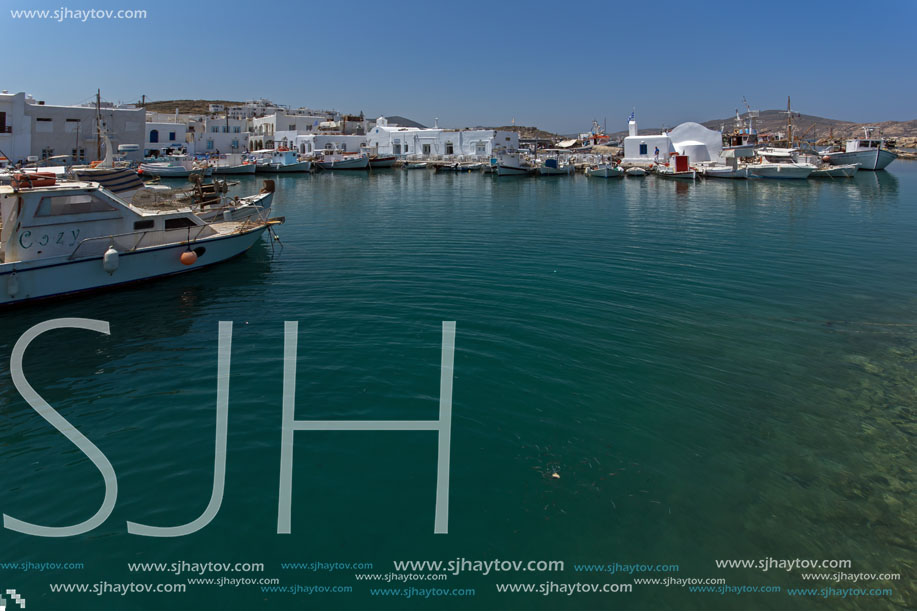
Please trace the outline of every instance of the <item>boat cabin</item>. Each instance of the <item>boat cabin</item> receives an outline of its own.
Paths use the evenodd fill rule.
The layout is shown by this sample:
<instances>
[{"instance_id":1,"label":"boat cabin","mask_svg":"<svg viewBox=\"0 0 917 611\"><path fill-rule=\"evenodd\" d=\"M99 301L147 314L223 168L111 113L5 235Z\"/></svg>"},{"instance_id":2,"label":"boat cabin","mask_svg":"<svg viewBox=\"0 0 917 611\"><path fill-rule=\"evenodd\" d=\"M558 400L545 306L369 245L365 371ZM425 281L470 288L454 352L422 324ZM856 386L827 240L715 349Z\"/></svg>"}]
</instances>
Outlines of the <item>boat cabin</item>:
<instances>
[{"instance_id":1,"label":"boat cabin","mask_svg":"<svg viewBox=\"0 0 917 611\"><path fill-rule=\"evenodd\" d=\"M166 242L205 237L216 231L187 209L164 212L142 210L134 207L92 182L54 181L51 185L15 188L11 186L0 187L0 262L11 262L63 257L70 261L86 257L101 256L111 246L122 252Z\"/></svg>"},{"instance_id":2,"label":"boat cabin","mask_svg":"<svg viewBox=\"0 0 917 611\"><path fill-rule=\"evenodd\" d=\"M884 143L884 140L868 139L855 139L846 141L846 147L845 152L857 152L873 150L873 151L882 147Z\"/></svg>"}]
</instances>

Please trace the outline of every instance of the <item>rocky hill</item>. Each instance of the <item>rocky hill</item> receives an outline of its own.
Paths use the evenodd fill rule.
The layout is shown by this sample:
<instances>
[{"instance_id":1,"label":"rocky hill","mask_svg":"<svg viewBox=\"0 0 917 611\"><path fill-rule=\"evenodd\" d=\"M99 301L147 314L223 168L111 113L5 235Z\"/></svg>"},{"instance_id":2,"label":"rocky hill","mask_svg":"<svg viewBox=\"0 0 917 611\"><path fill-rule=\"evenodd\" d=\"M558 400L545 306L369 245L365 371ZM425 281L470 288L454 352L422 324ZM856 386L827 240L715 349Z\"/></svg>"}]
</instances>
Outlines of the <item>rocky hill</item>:
<instances>
[{"instance_id":1,"label":"rocky hill","mask_svg":"<svg viewBox=\"0 0 917 611\"><path fill-rule=\"evenodd\" d=\"M812 115L794 113L792 119L795 132L802 137L823 139L832 136L836 138L844 138L862 135L864 126L875 126L878 134L889 138L917 136L917 120L905 121L892 121L861 123L831 119ZM785 132L787 119L786 111L776 110L761 111L756 123L760 132ZM730 118L707 121L702 124L709 128L719 130L725 126L725 130L731 130L735 124L735 116ZM746 114L741 114L743 122L746 118Z\"/></svg>"},{"instance_id":2,"label":"rocky hill","mask_svg":"<svg viewBox=\"0 0 917 611\"><path fill-rule=\"evenodd\" d=\"M876 133L887 138L917 138L917 120L905 121L891 121L864 123L845 121L794 112L792 119L795 133L803 138L824 140L829 138L840 139L862 135L864 126L873 126L877 128ZM786 132L786 111L780 110L761 110L756 124L760 133L769 133ZM700 123L710 129L730 131L735 127L735 116L707 121ZM660 133L662 128L647 128L638 130L640 134L649 134ZM616 138L623 138L628 132L620 131L611 135ZM740 114L744 126L747 119L747 113Z\"/></svg>"},{"instance_id":3,"label":"rocky hill","mask_svg":"<svg viewBox=\"0 0 917 611\"><path fill-rule=\"evenodd\" d=\"M519 139L526 139L555 140L562 138L556 134L531 126L526 126L508 125L510 126L488 127L478 127L478 129L490 129L515 132L519 133Z\"/></svg>"}]
</instances>

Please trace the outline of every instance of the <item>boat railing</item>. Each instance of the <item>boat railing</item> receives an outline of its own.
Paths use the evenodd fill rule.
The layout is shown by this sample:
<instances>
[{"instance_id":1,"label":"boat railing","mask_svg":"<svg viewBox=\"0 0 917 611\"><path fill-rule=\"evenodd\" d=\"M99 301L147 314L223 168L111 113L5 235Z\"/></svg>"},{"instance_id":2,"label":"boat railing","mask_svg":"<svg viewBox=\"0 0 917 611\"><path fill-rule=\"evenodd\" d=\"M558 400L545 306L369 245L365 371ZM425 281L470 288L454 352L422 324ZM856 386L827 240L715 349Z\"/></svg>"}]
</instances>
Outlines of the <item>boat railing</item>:
<instances>
[{"instance_id":1,"label":"boat railing","mask_svg":"<svg viewBox=\"0 0 917 611\"><path fill-rule=\"evenodd\" d=\"M186 228L166 230L157 230L104 235L85 238L77 245L68 257L68 261L78 259L81 250L85 245L89 251L81 256L91 256L104 253L104 249L92 249L88 246L107 242L109 246L116 247L122 252L132 252L140 248L143 239L149 234L154 233L166 235L173 233L187 233L187 243L189 244L197 241L209 226L205 224L199 226L197 231L192 238L190 228ZM136 237L135 241L123 239Z\"/></svg>"}]
</instances>

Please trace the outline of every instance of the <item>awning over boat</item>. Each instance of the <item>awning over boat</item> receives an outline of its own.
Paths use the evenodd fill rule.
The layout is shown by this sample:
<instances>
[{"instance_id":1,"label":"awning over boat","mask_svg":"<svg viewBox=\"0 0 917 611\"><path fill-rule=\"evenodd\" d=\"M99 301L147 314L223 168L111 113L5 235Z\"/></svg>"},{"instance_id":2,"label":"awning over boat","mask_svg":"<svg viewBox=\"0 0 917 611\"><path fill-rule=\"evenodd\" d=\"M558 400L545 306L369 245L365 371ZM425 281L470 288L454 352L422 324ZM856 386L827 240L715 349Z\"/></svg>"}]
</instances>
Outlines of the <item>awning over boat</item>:
<instances>
[{"instance_id":1,"label":"awning over boat","mask_svg":"<svg viewBox=\"0 0 917 611\"><path fill-rule=\"evenodd\" d=\"M570 139L559 142L556 146L560 148L569 148L575 146L579 141L575 139Z\"/></svg>"}]
</instances>

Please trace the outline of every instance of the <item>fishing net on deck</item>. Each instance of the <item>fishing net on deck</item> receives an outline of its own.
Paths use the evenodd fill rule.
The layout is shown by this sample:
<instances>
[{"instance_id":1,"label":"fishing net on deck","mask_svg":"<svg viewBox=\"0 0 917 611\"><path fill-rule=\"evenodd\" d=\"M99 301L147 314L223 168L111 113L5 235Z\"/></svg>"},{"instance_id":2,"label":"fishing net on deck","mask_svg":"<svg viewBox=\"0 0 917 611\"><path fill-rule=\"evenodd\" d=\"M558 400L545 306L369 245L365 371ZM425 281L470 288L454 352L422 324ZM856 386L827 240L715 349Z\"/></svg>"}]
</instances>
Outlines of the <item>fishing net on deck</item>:
<instances>
[{"instance_id":1,"label":"fishing net on deck","mask_svg":"<svg viewBox=\"0 0 917 611\"><path fill-rule=\"evenodd\" d=\"M201 206L211 206L219 203L223 195L228 192L229 185L228 181L215 181L211 183L203 183L200 176L192 175L189 187L171 188L155 185L139 190L133 195L131 203L137 207L147 209L163 210Z\"/></svg>"},{"instance_id":2,"label":"fishing net on deck","mask_svg":"<svg viewBox=\"0 0 917 611\"><path fill-rule=\"evenodd\" d=\"M132 205L139 208L154 210L172 210L182 208L190 208L195 204L196 194L194 187L182 188L172 188L148 187L136 191L131 200Z\"/></svg>"}]
</instances>

